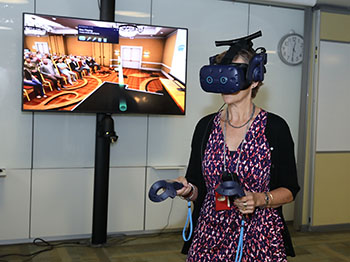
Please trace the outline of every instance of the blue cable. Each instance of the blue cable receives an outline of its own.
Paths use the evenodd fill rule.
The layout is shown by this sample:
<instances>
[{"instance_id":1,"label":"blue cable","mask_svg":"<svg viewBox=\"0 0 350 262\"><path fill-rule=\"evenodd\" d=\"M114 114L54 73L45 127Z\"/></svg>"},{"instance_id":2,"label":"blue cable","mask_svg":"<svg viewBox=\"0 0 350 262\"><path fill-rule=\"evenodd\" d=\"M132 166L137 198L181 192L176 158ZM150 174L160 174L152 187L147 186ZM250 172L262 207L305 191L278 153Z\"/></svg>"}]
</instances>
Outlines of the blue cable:
<instances>
[{"instance_id":1,"label":"blue cable","mask_svg":"<svg viewBox=\"0 0 350 262\"><path fill-rule=\"evenodd\" d=\"M189 200L187 203L188 206L188 210L186 222L184 227L183 230L182 234L184 241L186 241L190 240L192 234L193 228L193 224L191 212L191 203ZM188 223L190 224L190 229L188 237L186 239L186 234L185 234Z\"/></svg>"},{"instance_id":2,"label":"blue cable","mask_svg":"<svg viewBox=\"0 0 350 262\"><path fill-rule=\"evenodd\" d=\"M243 251L243 244L244 228L245 222L243 218L241 224L240 228L240 232L239 241L236 254L235 262L240 262L242 257Z\"/></svg>"}]
</instances>

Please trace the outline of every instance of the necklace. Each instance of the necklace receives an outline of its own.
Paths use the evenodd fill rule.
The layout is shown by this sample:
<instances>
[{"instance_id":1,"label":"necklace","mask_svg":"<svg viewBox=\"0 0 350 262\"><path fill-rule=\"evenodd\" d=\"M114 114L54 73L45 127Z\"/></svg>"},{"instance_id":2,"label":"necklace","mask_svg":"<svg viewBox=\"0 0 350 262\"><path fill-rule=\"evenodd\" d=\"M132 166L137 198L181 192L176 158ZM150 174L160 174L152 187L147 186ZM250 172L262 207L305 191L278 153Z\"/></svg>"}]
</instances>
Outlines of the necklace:
<instances>
[{"instance_id":1,"label":"necklace","mask_svg":"<svg viewBox=\"0 0 350 262\"><path fill-rule=\"evenodd\" d=\"M228 107L226 108L226 112L227 116L226 120L231 127L239 129L237 128L241 128L248 124L252 119L254 115L255 111L255 105L253 102L253 107L252 112L250 117L244 124L239 126L235 126L232 124L231 123L228 116Z\"/></svg>"}]
</instances>

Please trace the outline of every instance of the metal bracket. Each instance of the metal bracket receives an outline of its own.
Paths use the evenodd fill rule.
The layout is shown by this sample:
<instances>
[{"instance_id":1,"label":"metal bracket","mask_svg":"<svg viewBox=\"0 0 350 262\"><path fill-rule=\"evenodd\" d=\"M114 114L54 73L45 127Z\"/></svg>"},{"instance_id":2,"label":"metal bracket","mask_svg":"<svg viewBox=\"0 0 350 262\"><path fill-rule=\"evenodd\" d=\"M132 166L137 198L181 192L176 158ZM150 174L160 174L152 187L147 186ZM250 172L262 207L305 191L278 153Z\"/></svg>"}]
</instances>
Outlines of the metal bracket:
<instances>
[{"instance_id":1,"label":"metal bracket","mask_svg":"<svg viewBox=\"0 0 350 262\"><path fill-rule=\"evenodd\" d=\"M6 173L6 169L2 168L0 168L0 177L6 177L7 176Z\"/></svg>"}]
</instances>

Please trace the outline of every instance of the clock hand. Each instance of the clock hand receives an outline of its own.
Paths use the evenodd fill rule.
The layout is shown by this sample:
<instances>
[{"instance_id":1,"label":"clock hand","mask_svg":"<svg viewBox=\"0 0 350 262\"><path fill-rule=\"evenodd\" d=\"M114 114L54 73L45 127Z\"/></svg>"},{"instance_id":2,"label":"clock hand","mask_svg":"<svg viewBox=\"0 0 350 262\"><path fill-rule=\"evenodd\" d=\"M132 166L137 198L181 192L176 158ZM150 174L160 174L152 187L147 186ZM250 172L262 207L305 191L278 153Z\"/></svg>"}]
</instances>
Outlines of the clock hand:
<instances>
[{"instance_id":1,"label":"clock hand","mask_svg":"<svg viewBox=\"0 0 350 262\"><path fill-rule=\"evenodd\" d=\"M294 61L295 50L296 42L295 40L294 43L292 50L292 61Z\"/></svg>"}]
</instances>

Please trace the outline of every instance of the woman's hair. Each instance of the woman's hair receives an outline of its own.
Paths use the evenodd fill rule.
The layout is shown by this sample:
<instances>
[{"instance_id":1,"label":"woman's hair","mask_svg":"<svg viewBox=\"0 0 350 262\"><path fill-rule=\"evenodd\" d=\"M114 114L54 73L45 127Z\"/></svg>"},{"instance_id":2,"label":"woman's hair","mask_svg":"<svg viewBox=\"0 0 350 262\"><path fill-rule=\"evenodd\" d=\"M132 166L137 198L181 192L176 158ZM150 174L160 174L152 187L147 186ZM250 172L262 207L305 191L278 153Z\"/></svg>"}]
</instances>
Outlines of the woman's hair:
<instances>
[{"instance_id":1,"label":"woman's hair","mask_svg":"<svg viewBox=\"0 0 350 262\"><path fill-rule=\"evenodd\" d=\"M253 48L249 48L251 49L242 49L239 51L238 52L233 59L233 61L238 60L236 59L240 58L247 64L249 64L249 62L256 54L256 53ZM259 89L263 84L262 82L261 83L260 81L256 87L252 89L251 97L254 98L255 98L257 94ZM215 61L218 65L221 62L227 51L225 51L220 54L216 56Z\"/></svg>"}]
</instances>

